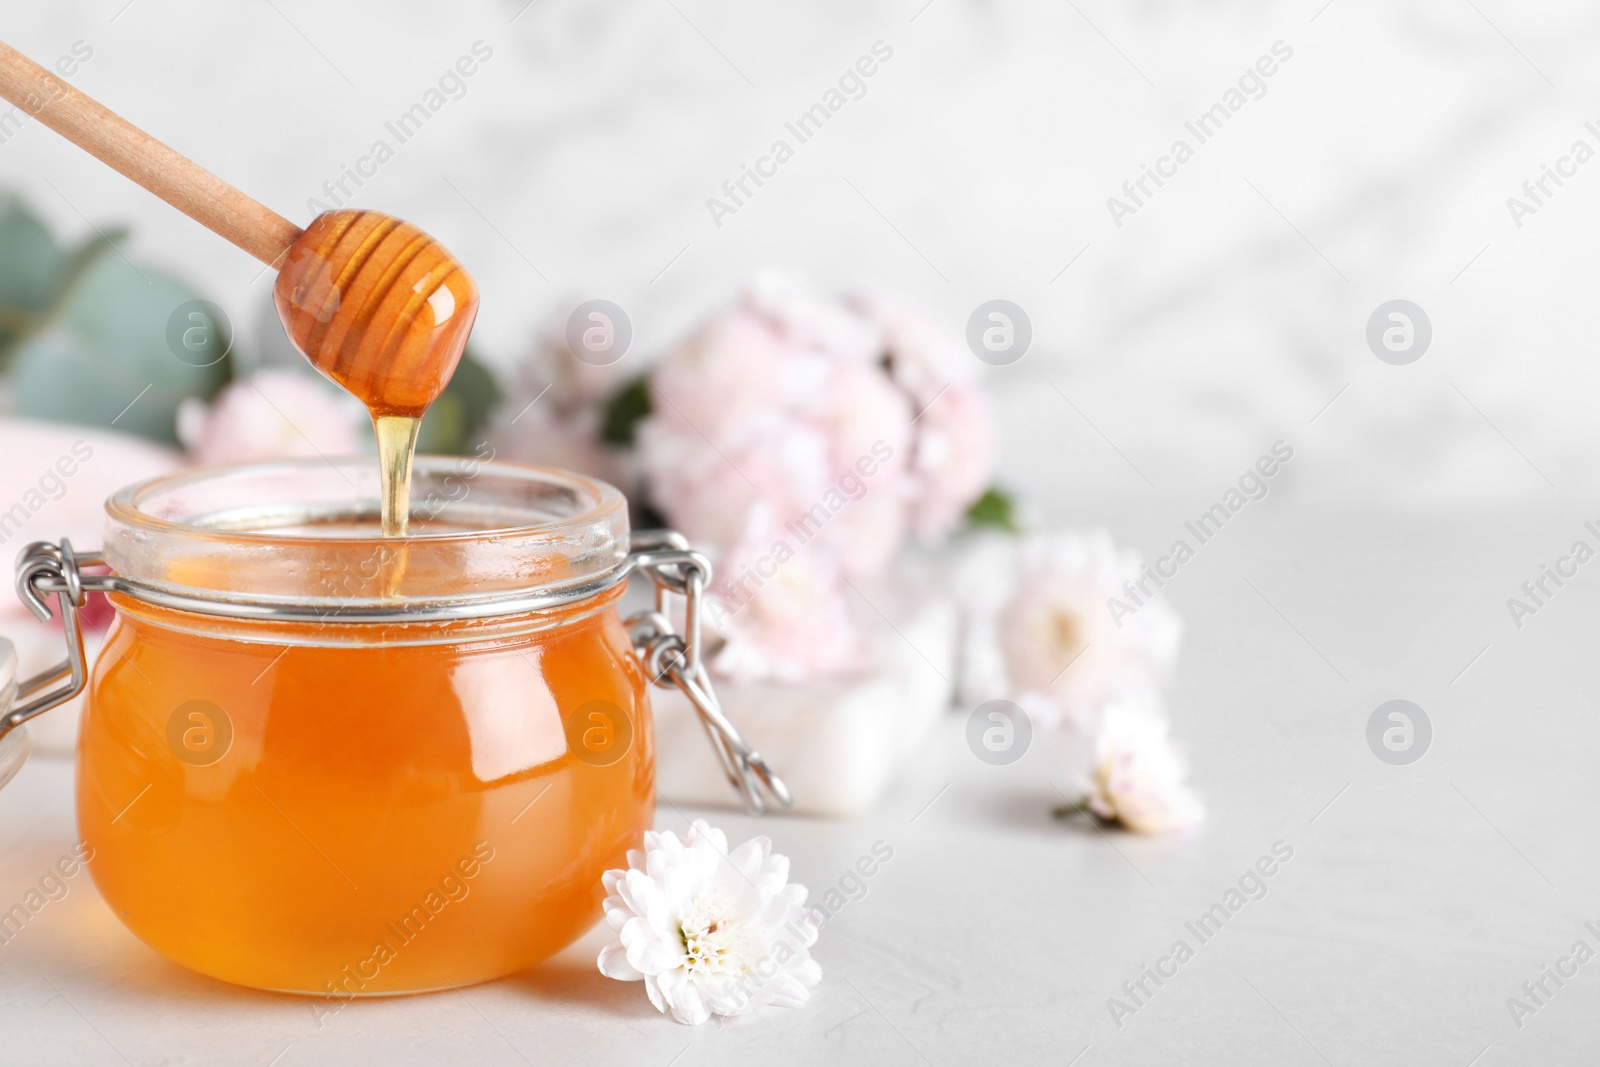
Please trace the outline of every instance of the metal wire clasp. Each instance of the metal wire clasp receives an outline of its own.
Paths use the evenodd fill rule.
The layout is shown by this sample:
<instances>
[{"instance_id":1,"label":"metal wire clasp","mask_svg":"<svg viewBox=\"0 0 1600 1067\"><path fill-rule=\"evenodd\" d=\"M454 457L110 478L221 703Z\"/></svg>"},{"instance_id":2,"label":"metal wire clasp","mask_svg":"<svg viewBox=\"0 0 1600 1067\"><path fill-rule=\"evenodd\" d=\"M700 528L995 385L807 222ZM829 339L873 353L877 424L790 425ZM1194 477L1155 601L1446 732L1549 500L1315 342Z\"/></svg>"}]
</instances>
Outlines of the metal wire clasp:
<instances>
[{"instance_id":1,"label":"metal wire clasp","mask_svg":"<svg viewBox=\"0 0 1600 1067\"><path fill-rule=\"evenodd\" d=\"M655 588L655 609L630 615L625 621L630 637L655 685L665 688L675 686L686 695L694 707L731 784L739 791L749 812L760 815L768 807L762 789L783 807L792 806L793 798L786 785L724 715L702 657L702 615L704 596L712 574L708 557L690 548L684 536L670 530L636 532L632 539L631 568L652 580ZM669 610L671 594L685 598L685 633L679 634L674 628Z\"/></svg>"},{"instance_id":2,"label":"metal wire clasp","mask_svg":"<svg viewBox=\"0 0 1600 1067\"><path fill-rule=\"evenodd\" d=\"M67 652L67 660L53 668L19 683L16 698L19 703L11 708L0 708L0 740L31 719L76 697L86 687L87 675L83 636L79 610L87 603L87 593L80 567L101 564L98 553L75 554L69 540L63 539L59 546L44 542L31 543L22 552L17 568L16 589L21 600L40 621L47 622L53 615L46 598L53 594L63 619ZM64 685L48 692L43 691L64 681Z\"/></svg>"}]
</instances>

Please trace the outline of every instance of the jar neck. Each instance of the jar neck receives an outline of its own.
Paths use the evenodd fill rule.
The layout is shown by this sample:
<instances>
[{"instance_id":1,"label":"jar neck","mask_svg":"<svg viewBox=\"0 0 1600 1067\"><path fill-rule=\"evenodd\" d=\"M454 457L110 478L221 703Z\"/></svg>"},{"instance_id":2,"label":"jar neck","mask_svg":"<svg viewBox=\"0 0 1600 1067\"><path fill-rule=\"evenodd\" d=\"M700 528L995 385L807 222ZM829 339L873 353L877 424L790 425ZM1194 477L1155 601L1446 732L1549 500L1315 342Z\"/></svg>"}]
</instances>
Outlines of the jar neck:
<instances>
[{"instance_id":1,"label":"jar neck","mask_svg":"<svg viewBox=\"0 0 1600 1067\"><path fill-rule=\"evenodd\" d=\"M513 614L462 619L407 622L354 622L331 615L321 619L287 620L241 619L158 607L125 594L113 593L107 595L119 619L143 627L150 627L220 640L299 647L351 647L449 645L489 643L560 631L580 626L613 608L626 590L620 583L593 596L557 607Z\"/></svg>"}]
</instances>

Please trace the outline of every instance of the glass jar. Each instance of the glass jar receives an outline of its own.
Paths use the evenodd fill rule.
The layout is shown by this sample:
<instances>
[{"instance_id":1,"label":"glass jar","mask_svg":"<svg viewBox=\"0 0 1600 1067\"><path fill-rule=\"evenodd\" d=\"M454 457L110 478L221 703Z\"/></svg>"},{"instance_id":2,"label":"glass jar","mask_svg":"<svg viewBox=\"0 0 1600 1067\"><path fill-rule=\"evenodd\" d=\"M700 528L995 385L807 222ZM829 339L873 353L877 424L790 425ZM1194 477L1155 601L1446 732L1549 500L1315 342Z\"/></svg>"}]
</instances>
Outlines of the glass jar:
<instances>
[{"instance_id":1,"label":"glass jar","mask_svg":"<svg viewBox=\"0 0 1600 1067\"><path fill-rule=\"evenodd\" d=\"M654 818L654 746L648 683L680 685L695 700L732 781L759 806L761 785L786 803L787 793L721 714L698 659L698 606L710 569L673 534L630 536L624 497L608 485L562 472L493 462L422 457L416 464L411 538L388 541L377 534L378 474L370 460L292 462L184 471L123 490L109 501L104 553L76 555L68 544L30 546L19 573L19 590L39 614L52 593L68 622L68 663L21 686L23 697L68 677L66 687L0 719L0 737L85 682L77 614L87 590L107 590L116 614L88 681L78 753L77 812L95 883L114 912L146 943L175 961L223 980L271 990L339 997L424 991L483 981L526 968L569 945L600 917L602 871L622 866ZM617 609L630 572L651 577L658 605L623 622ZM668 593L688 597L684 635L671 624ZM110 574L82 573L101 562Z\"/></svg>"}]
</instances>

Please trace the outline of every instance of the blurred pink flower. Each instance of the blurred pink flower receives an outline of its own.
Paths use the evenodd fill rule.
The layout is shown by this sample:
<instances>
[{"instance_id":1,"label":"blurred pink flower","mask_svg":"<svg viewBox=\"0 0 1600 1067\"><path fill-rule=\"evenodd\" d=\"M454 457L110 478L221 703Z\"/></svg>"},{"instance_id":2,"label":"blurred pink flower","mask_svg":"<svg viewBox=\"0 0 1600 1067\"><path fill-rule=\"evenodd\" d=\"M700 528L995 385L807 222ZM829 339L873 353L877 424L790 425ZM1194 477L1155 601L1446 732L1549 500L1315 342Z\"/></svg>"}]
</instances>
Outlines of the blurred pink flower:
<instances>
[{"instance_id":1,"label":"blurred pink flower","mask_svg":"<svg viewBox=\"0 0 1600 1067\"><path fill-rule=\"evenodd\" d=\"M1141 565L1137 552L1117 548L1105 531L1085 536L1069 533L1030 536L1018 545L1015 593L1001 613L999 631L1009 682L1014 692L1038 694L1061 712L1062 724L1090 733L1103 707L1126 693L1154 688L1175 662L1182 631L1181 619L1162 599L1148 600L1133 614L1115 621L1106 604L1111 597L1125 597L1124 583L1140 579Z\"/></svg>"},{"instance_id":2,"label":"blurred pink flower","mask_svg":"<svg viewBox=\"0 0 1600 1067\"><path fill-rule=\"evenodd\" d=\"M30 542L70 540L78 551L99 548L103 542L106 499L125 486L178 469L182 465L180 453L134 436L84 426L0 417L0 558L5 567L5 585L10 588L11 568L22 548ZM16 641L24 677L59 663L63 648L59 616L50 626L41 626L14 595L0 596L0 633ZM103 630L107 620L104 597L96 593L91 596L90 628Z\"/></svg>"},{"instance_id":3,"label":"blurred pink flower","mask_svg":"<svg viewBox=\"0 0 1600 1067\"><path fill-rule=\"evenodd\" d=\"M724 441L720 446L668 407L640 425L637 455L653 501L671 525L695 543L714 550L727 551L744 535L753 510L760 504L787 523L803 512L821 495L831 464L830 445L822 429L784 412L768 411L767 425L761 432L752 427L747 437L727 419L722 427Z\"/></svg>"},{"instance_id":4,"label":"blurred pink flower","mask_svg":"<svg viewBox=\"0 0 1600 1067\"><path fill-rule=\"evenodd\" d=\"M122 487L180 468L181 456L175 451L133 436L85 426L0 417L0 527L0 558L9 563L17 550L28 541L70 538L81 548L97 547L102 540L105 500Z\"/></svg>"},{"instance_id":5,"label":"blurred pink flower","mask_svg":"<svg viewBox=\"0 0 1600 1067\"><path fill-rule=\"evenodd\" d=\"M874 578L885 572L913 527L925 541L935 542L950 532L987 485L994 459L993 428L975 370L933 323L900 307L863 297L851 302L825 299L789 280L770 276L758 279L733 307L708 319L662 362L652 378L653 412L640 431L640 462L655 506L690 538L727 550L742 533L753 507L766 506L779 527L804 530L806 542L830 547L848 578Z\"/></svg>"},{"instance_id":6,"label":"blurred pink flower","mask_svg":"<svg viewBox=\"0 0 1600 1067\"><path fill-rule=\"evenodd\" d=\"M789 279L769 274L757 279L731 307L705 320L664 359L651 378L652 412L640 427L637 454L643 479L658 510L693 541L719 553L720 592L727 598L734 582L782 543L786 559L737 613L730 613L717 669L736 677L802 681L859 668L869 653L848 611L843 582L882 578L914 530L927 543L948 535L988 484L994 460L993 429L974 365L934 323L902 307L866 297L848 301L823 297Z\"/></svg>"},{"instance_id":7,"label":"blurred pink flower","mask_svg":"<svg viewBox=\"0 0 1600 1067\"><path fill-rule=\"evenodd\" d=\"M708 619L723 641L711 663L718 673L740 683L763 681L798 683L859 671L870 663L873 646L856 623L836 556L827 548L795 551L792 539L773 526L764 507L756 509L747 535L720 562Z\"/></svg>"},{"instance_id":8,"label":"blurred pink flower","mask_svg":"<svg viewBox=\"0 0 1600 1067\"><path fill-rule=\"evenodd\" d=\"M768 271L757 276L745 293L745 304L771 322L789 346L828 352L847 360L867 363L876 360L882 353L882 335L874 325L857 314L845 303L820 295L794 276Z\"/></svg>"},{"instance_id":9,"label":"blurred pink flower","mask_svg":"<svg viewBox=\"0 0 1600 1067\"><path fill-rule=\"evenodd\" d=\"M988 401L981 385L977 362L940 324L909 306L866 294L852 296L852 304L882 331L888 375L910 398L914 411L915 442L912 469L917 489L911 496L913 530L925 544L937 544L960 526L970 505L990 486L996 460L996 434Z\"/></svg>"},{"instance_id":10,"label":"blurred pink flower","mask_svg":"<svg viewBox=\"0 0 1600 1067\"><path fill-rule=\"evenodd\" d=\"M178 412L178 436L188 450L191 461L201 466L307 456L342 457L362 451L365 410L353 397L344 396L322 380L305 375L279 371L262 371L226 386L209 405L196 399L185 400Z\"/></svg>"}]
</instances>

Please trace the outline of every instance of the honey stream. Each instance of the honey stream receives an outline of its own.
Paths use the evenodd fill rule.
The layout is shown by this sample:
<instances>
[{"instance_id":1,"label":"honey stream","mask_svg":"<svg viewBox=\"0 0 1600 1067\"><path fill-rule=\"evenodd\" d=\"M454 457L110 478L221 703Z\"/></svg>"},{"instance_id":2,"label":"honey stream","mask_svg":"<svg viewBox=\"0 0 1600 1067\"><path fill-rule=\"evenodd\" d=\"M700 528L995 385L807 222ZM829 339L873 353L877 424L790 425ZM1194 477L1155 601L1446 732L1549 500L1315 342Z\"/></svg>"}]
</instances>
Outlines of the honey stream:
<instances>
[{"instance_id":1,"label":"honey stream","mask_svg":"<svg viewBox=\"0 0 1600 1067\"><path fill-rule=\"evenodd\" d=\"M421 423L420 417L393 415L378 415L373 418L380 464L382 536L390 538L404 538L409 530L412 465Z\"/></svg>"}]
</instances>

